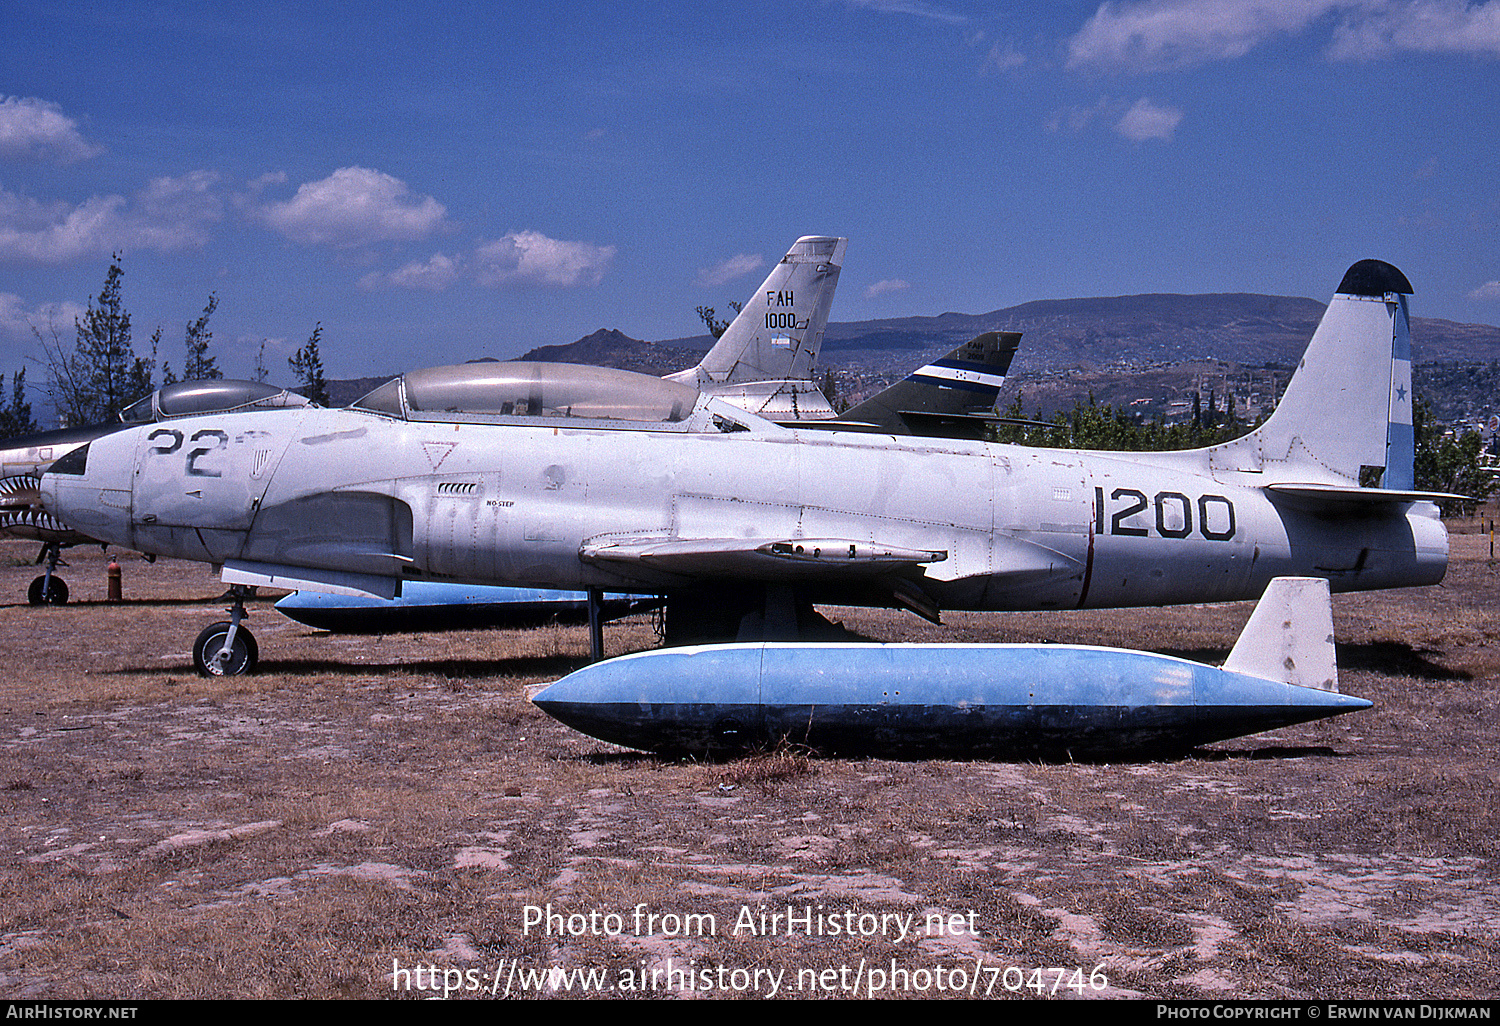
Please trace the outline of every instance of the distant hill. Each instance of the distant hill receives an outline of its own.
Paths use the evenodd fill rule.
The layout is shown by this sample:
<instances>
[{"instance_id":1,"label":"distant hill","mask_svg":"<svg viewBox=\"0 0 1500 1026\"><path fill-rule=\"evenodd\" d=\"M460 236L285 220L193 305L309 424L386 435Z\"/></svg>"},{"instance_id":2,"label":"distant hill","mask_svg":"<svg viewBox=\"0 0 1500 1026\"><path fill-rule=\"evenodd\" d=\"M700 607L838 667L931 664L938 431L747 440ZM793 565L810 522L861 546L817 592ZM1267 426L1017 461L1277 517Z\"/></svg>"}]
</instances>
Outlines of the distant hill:
<instances>
[{"instance_id":1,"label":"distant hill","mask_svg":"<svg viewBox=\"0 0 1500 1026\"><path fill-rule=\"evenodd\" d=\"M1122 405L1140 401L1139 412L1155 415L1197 390L1206 403L1208 390L1269 403L1298 361L1325 307L1314 299L1246 294L1150 295L1036 301L977 315L959 313L828 324L820 365L836 372L845 395L854 400L868 395L970 338L989 330L1017 330L1024 335L1005 398L1021 393L1028 412L1047 414L1087 398ZM1500 410L1500 328L1418 317L1411 322L1418 391L1433 399L1440 419L1472 418ZM532 350L518 359L599 365L661 375L692 366L713 344L708 334L648 343L613 329L602 329L575 342ZM336 400L351 401L385 379L332 383Z\"/></svg>"},{"instance_id":2,"label":"distant hill","mask_svg":"<svg viewBox=\"0 0 1500 1026\"><path fill-rule=\"evenodd\" d=\"M602 329L572 343L537 348L516 359L531 361L573 363L622 369L659 376L693 366L702 354L676 346L633 339L614 329ZM328 382L331 401L336 406L347 405L394 377L395 373L383 376L332 381Z\"/></svg>"},{"instance_id":3,"label":"distant hill","mask_svg":"<svg viewBox=\"0 0 1500 1026\"><path fill-rule=\"evenodd\" d=\"M989 330L1021 330L1024 335L1003 401L1021 394L1027 413L1046 415L1090 398L1119 406L1142 401L1135 409L1145 415L1167 414L1172 400L1186 401L1195 390L1206 404L1209 390L1270 404L1299 360L1326 306L1314 299L1247 294L1151 295L1036 301L979 315L958 314L829 324L821 364L837 371L849 397L859 399L976 335ZM1438 418L1448 422L1500 412L1500 359L1500 328L1418 317L1411 321L1417 390L1433 401ZM701 353L711 340L706 335L657 343Z\"/></svg>"},{"instance_id":4,"label":"distant hill","mask_svg":"<svg viewBox=\"0 0 1500 1026\"><path fill-rule=\"evenodd\" d=\"M1156 295L1037 301L976 315L948 313L937 316L829 323L823 348L827 360L839 362L842 353L858 353L863 360L883 351L906 353L951 348L987 330L1013 330L1025 333L1015 369L1054 369L1073 366L1151 365L1180 360L1220 359L1242 364L1297 362L1326 306L1314 299L1246 294ZM1419 362L1483 362L1500 360L1500 328L1419 317L1412 320L1414 358ZM705 352L712 340L706 335L657 343Z\"/></svg>"},{"instance_id":5,"label":"distant hill","mask_svg":"<svg viewBox=\"0 0 1500 1026\"><path fill-rule=\"evenodd\" d=\"M395 374L351 379L328 379L326 383L331 405L335 407L347 406L382 384L390 380Z\"/></svg>"},{"instance_id":6,"label":"distant hill","mask_svg":"<svg viewBox=\"0 0 1500 1026\"><path fill-rule=\"evenodd\" d=\"M709 336L703 336L705 344L700 352L669 343L651 343L631 338L616 329L601 329L573 343L536 348L517 358L524 361L562 362L611 367L659 376L692 367L710 347L712 340Z\"/></svg>"}]
</instances>

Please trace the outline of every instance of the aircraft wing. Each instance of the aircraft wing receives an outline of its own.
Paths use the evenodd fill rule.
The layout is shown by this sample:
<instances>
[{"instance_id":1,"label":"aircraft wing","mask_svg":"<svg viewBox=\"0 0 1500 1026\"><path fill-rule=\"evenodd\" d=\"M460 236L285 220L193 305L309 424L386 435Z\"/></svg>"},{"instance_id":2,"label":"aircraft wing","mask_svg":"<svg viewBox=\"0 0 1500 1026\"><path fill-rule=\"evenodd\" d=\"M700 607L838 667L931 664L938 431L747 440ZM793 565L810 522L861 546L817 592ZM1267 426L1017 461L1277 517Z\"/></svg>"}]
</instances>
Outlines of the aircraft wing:
<instances>
[{"instance_id":1,"label":"aircraft wing","mask_svg":"<svg viewBox=\"0 0 1500 1026\"><path fill-rule=\"evenodd\" d=\"M830 575L841 577L868 577L946 560L949 554L942 550L922 550L849 539L803 538L767 541L759 539L668 539L604 542L584 546L579 553L586 562L633 564L687 577L726 576L756 579L827 579Z\"/></svg>"}]
</instances>

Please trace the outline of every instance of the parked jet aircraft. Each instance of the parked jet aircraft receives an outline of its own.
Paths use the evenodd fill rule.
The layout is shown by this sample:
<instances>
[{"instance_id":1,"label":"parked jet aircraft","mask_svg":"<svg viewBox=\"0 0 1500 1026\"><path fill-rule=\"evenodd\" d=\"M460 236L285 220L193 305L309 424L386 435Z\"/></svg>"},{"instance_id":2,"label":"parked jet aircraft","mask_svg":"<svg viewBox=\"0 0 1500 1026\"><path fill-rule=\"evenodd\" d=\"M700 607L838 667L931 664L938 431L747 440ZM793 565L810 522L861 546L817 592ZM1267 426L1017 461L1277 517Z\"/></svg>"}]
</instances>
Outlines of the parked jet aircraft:
<instances>
[{"instance_id":1,"label":"parked jet aircraft","mask_svg":"<svg viewBox=\"0 0 1500 1026\"><path fill-rule=\"evenodd\" d=\"M679 382L596 368L486 364L413 371L382 386L346 410L301 409L205 416L111 433L63 457L42 479L46 510L95 537L138 550L221 564L226 582L394 596L405 578L601 591L666 593L668 640L787 637L815 622L811 603L902 605L936 620L942 609L1041 609L1151 605L1255 598L1275 576L1319 576L1338 591L1437 584L1447 569L1447 535L1428 493L1413 491L1408 282L1399 270L1381 261L1361 261L1346 273L1273 417L1245 437L1207 449L1167 453L1085 452L777 425ZM230 621L203 632L201 657L227 671L248 671L254 659L238 606Z\"/></svg>"},{"instance_id":2,"label":"parked jet aircraft","mask_svg":"<svg viewBox=\"0 0 1500 1026\"><path fill-rule=\"evenodd\" d=\"M61 549L87 540L44 511L39 503L40 474L58 457L104 433L105 428L81 428L41 432L0 442L0 535L41 541L42 546L36 562L45 565L44 573L31 582L27 597L32 605L65 604L68 598L67 584L55 571L60 562Z\"/></svg>"}]
</instances>

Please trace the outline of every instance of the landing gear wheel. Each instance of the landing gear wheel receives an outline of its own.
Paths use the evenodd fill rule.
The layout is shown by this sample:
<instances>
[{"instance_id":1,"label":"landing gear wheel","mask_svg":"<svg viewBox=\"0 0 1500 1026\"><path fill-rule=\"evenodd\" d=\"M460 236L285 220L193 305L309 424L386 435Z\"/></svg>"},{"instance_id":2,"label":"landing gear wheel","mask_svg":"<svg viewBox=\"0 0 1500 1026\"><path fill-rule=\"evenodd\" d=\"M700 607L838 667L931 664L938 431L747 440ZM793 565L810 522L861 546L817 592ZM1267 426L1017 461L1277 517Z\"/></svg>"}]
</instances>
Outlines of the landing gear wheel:
<instances>
[{"instance_id":1,"label":"landing gear wheel","mask_svg":"<svg viewBox=\"0 0 1500 1026\"><path fill-rule=\"evenodd\" d=\"M206 677L225 675L244 675L253 673L258 660L258 645L252 633L242 625L237 630L227 658L222 664L216 662L214 657L220 652L231 627L230 621L222 621L209 626L200 633L194 644L193 653L195 666L200 674Z\"/></svg>"},{"instance_id":2,"label":"landing gear wheel","mask_svg":"<svg viewBox=\"0 0 1500 1026\"><path fill-rule=\"evenodd\" d=\"M31 605L38 606L50 604L57 605L63 605L67 603L69 595L68 587L62 579L54 575L50 579L50 588L47 575L42 575L33 580L28 591L28 600Z\"/></svg>"}]
</instances>

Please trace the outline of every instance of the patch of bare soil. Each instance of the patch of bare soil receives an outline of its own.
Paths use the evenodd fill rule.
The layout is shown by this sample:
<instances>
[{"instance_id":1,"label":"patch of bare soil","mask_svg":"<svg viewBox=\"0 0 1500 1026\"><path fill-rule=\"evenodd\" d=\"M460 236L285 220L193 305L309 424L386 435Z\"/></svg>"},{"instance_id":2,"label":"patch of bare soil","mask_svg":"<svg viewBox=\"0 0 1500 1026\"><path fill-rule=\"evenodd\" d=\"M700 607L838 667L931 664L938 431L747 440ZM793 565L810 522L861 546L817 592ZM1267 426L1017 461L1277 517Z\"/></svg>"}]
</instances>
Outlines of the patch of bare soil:
<instances>
[{"instance_id":1,"label":"patch of bare soil","mask_svg":"<svg viewBox=\"0 0 1500 1026\"><path fill-rule=\"evenodd\" d=\"M125 561L125 603L105 604L105 562L97 550L69 552L73 605L27 608L31 546L0 543L0 993L12 998L515 996L971 996L1295 998L1487 997L1500 993L1500 766L1497 762L1500 573L1481 534L1458 535L1443 587L1334 597L1343 691L1375 700L1370 711L1218 745L1178 762L1111 765L842 761L779 751L720 765L671 762L611 747L567 730L529 705L527 691L584 663L584 627L379 637L324 635L253 604L263 670L255 677L205 681L194 674L188 649L201 626L223 617L222 585L200 565ZM950 616L944 629L887 611L824 610L874 639L1084 641L1222 661L1250 610L1250 603L1164 610ZM607 629L611 654L656 644L647 617Z\"/></svg>"}]
</instances>

